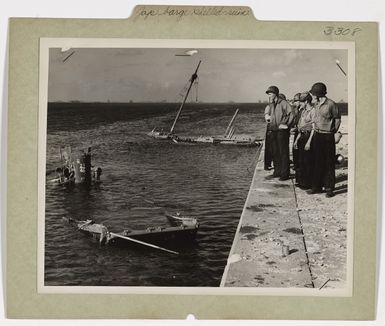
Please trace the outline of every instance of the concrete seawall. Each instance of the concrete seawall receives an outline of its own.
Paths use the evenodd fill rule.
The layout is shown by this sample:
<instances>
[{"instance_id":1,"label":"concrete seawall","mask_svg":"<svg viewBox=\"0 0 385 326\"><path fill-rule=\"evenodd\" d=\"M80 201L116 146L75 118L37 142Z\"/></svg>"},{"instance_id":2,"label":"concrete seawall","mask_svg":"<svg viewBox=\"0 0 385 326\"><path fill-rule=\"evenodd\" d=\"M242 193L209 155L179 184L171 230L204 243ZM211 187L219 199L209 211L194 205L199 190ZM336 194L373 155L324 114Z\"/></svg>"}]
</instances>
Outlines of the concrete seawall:
<instances>
[{"instance_id":1,"label":"concrete seawall","mask_svg":"<svg viewBox=\"0 0 385 326\"><path fill-rule=\"evenodd\" d=\"M263 163L264 152L263 147L259 156L249 192L237 230L221 282L221 287L263 287L286 288L341 288L346 286L347 244L347 162L336 169L336 197L326 199L325 194L310 195L294 186L294 179L283 181L269 178L273 171L265 171ZM347 135L337 146L337 152L347 157ZM347 117L343 118L341 128L342 132L347 133Z\"/></svg>"}]
</instances>

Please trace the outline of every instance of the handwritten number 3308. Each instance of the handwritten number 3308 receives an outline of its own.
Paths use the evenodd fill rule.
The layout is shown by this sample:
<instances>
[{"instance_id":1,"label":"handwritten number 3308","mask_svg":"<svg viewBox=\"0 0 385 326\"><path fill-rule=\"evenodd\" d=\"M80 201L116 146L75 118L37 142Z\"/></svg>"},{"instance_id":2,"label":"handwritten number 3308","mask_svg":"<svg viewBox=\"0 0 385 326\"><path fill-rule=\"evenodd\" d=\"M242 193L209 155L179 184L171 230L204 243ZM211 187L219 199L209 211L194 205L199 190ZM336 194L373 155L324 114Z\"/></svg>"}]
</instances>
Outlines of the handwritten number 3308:
<instances>
[{"instance_id":1,"label":"handwritten number 3308","mask_svg":"<svg viewBox=\"0 0 385 326\"><path fill-rule=\"evenodd\" d=\"M337 36L344 36L349 35L353 36L358 32L362 30L359 28L349 29L351 28L337 27L327 26L324 31L324 34L328 36L332 35L333 34Z\"/></svg>"}]
</instances>

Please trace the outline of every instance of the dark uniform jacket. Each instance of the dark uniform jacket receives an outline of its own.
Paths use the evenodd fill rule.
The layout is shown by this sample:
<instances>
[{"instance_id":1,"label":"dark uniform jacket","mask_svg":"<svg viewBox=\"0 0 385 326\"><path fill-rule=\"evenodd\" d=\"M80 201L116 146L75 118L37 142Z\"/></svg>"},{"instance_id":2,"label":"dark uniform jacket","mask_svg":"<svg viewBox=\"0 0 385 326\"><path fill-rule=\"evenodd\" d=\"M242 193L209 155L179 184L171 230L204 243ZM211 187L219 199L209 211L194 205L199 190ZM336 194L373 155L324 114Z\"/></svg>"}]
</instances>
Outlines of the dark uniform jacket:
<instances>
[{"instance_id":1,"label":"dark uniform jacket","mask_svg":"<svg viewBox=\"0 0 385 326\"><path fill-rule=\"evenodd\" d=\"M278 98L277 102L269 104L270 110L270 115L271 119L269 127L271 131L275 131L280 129L279 126L282 125L286 126L287 128L291 128L295 121L296 115L295 111L288 102L282 99Z\"/></svg>"}]
</instances>

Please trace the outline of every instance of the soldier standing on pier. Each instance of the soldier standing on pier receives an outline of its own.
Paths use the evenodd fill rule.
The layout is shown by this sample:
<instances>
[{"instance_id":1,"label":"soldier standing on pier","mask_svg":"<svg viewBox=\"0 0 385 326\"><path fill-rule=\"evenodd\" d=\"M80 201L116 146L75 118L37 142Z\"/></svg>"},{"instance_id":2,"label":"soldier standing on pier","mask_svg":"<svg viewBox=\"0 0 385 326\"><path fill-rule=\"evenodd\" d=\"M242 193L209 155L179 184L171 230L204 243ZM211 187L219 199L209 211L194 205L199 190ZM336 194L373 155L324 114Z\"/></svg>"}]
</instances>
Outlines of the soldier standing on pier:
<instances>
[{"instance_id":1,"label":"soldier standing on pier","mask_svg":"<svg viewBox=\"0 0 385 326\"><path fill-rule=\"evenodd\" d=\"M314 109L312 105L312 97L308 91L300 94L299 98L300 108L300 116L297 124L298 134L294 142L293 146L298 152L298 163L296 171L296 181L301 189L310 189L312 184L313 160L313 152L310 148L311 138L314 132L313 129Z\"/></svg>"},{"instance_id":2,"label":"soldier standing on pier","mask_svg":"<svg viewBox=\"0 0 385 326\"><path fill-rule=\"evenodd\" d=\"M310 194L318 193L322 191L322 187L324 187L326 192L326 197L330 197L334 196L335 180L335 157L336 151L335 138L335 134L339 129L341 121L341 114L335 102L326 97L327 91L326 84L317 81L312 87L310 91L315 108L314 121L313 125L314 131L314 135L310 145L314 154L314 159L312 183L312 189L307 192Z\"/></svg>"},{"instance_id":3,"label":"soldier standing on pier","mask_svg":"<svg viewBox=\"0 0 385 326\"><path fill-rule=\"evenodd\" d=\"M266 106L264 113L265 120L267 124L266 127L265 139L264 158L264 170L270 170L272 167L273 158L271 144L271 137L270 122L271 118L270 113L270 104Z\"/></svg>"},{"instance_id":4,"label":"soldier standing on pier","mask_svg":"<svg viewBox=\"0 0 385 326\"><path fill-rule=\"evenodd\" d=\"M294 119L294 115L292 113L292 109L289 103L285 100L279 97L279 89L275 86L270 86L265 93L269 96L270 118L271 142L271 147L273 156L274 172L272 177L277 177L281 181L288 180L290 175L289 154L289 145L290 127Z\"/></svg>"},{"instance_id":5,"label":"soldier standing on pier","mask_svg":"<svg viewBox=\"0 0 385 326\"><path fill-rule=\"evenodd\" d=\"M301 108L300 101L300 97L301 93L296 93L293 98L292 102L290 103L292 107L292 111L295 115L296 117L293 122L293 125L290 131L291 134L294 135L294 138L292 150L293 168L295 172L296 176L296 181L297 179L298 159L298 149L294 147L295 140L297 139L298 133L298 122L301 112L300 113Z\"/></svg>"}]
</instances>

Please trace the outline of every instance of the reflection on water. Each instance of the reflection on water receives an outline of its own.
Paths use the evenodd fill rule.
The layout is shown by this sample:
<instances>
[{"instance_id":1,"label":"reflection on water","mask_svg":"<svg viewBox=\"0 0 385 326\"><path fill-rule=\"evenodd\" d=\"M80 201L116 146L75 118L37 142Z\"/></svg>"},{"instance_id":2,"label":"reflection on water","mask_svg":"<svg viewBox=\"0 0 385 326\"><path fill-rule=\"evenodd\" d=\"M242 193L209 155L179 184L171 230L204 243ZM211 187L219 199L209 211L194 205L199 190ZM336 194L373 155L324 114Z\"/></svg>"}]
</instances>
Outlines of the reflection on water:
<instances>
[{"instance_id":1,"label":"reflection on water","mask_svg":"<svg viewBox=\"0 0 385 326\"><path fill-rule=\"evenodd\" d=\"M168 128L175 112L148 109L141 107L127 110L110 107L83 108L70 106L66 108L50 108L48 115L47 154L47 171L54 170L59 161L59 146L68 145L81 150L92 145L93 164L103 168L102 185L87 190L81 187L68 188L46 185L45 248L45 285L162 286L218 286L248 191L255 165L257 149L206 145L177 145L149 138L145 134L155 126ZM175 255L148 248L131 248L102 247L67 224L62 222L63 216L79 219L91 218L106 225L110 231L119 232L125 229L145 229L151 226L167 226L164 211L179 211L186 215L195 217L201 222L195 244L176 249L181 255ZM214 135L223 133L234 109L199 108L195 107L186 110L178 126L180 133ZM262 137L264 130L261 110L251 107L246 107L241 110L236 124L238 133ZM54 176L47 174L47 181Z\"/></svg>"}]
</instances>

